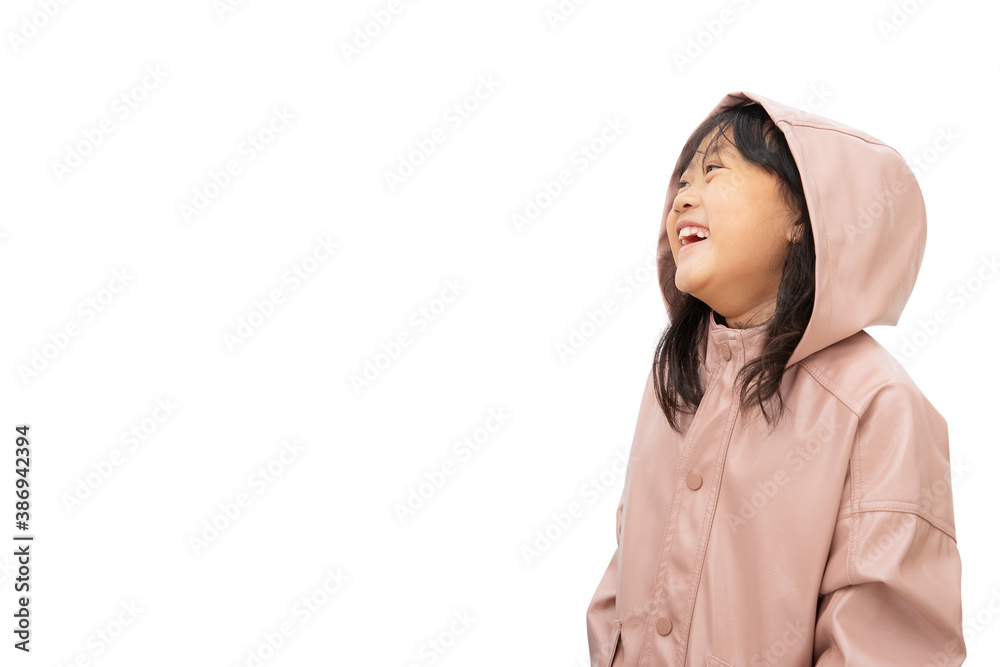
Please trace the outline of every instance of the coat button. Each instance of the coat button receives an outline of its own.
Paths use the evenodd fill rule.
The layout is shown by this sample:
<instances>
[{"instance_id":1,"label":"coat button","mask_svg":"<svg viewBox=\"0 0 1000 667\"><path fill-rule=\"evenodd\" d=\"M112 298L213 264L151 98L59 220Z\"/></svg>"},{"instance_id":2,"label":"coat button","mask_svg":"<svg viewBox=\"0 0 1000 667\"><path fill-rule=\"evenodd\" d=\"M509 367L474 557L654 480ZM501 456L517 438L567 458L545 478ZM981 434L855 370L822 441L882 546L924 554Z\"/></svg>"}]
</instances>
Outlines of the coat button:
<instances>
[{"instance_id":1,"label":"coat button","mask_svg":"<svg viewBox=\"0 0 1000 667\"><path fill-rule=\"evenodd\" d=\"M722 344L720 352L723 359L727 361L731 359L732 354L730 348L727 344Z\"/></svg>"},{"instance_id":2,"label":"coat button","mask_svg":"<svg viewBox=\"0 0 1000 667\"><path fill-rule=\"evenodd\" d=\"M690 489L695 490L699 489L702 484L702 477L699 473L695 472L690 472L687 477L687 485Z\"/></svg>"},{"instance_id":3,"label":"coat button","mask_svg":"<svg viewBox=\"0 0 1000 667\"><path fill-rule=\"evenodd\" d=\"M672 628L672 624L670 620L666 618L662 618L657 621L656 626L657 632L661 635L667 635L671 632Z\"/></svg>"}]
</instances>

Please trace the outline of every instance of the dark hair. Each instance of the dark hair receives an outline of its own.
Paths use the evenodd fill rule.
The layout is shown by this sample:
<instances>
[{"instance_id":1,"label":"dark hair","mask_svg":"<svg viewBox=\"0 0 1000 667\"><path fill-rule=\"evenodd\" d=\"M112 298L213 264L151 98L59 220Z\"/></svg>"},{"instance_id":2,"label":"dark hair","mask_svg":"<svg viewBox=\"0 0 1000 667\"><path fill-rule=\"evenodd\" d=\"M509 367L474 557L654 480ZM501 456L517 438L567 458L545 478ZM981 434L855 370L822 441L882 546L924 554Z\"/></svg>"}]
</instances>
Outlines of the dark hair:
<instances>
[{"instance_id":1,"label":"dark hair","mask_svg":"<svg viewBox=\"0 0 1000 667\"><path fill-rule=\"evenodd\" d=\"M710 153L723 138L733 143L743 159L776 176L780 182L780 191L791 208L800 212L796 224L804 227L799 242L789 245L778 289L775 313L763 326L767 327L761 355L744 366L737 376L738 384L742 378L740 393L740 409L744 414L757 404L771 430L784 413L785 404L779 390L786 363L799 342L811 316L815 292L815 246L801 178L785 138L761 105L755 103L725 110L703 122L694 132L683 147L679 161L682 170L687 168L704 139L714 133L705 150ZM680 292L680 298L672 304L673 321L664 329L654 353L653 374L656 398L672 428L679 432L677 412L693 414L705 394L700 379L698 347L707 330L711 306L689 294ZM777 394L778 414L773 421L764 405Z\"/></svg>"}]
</instances>

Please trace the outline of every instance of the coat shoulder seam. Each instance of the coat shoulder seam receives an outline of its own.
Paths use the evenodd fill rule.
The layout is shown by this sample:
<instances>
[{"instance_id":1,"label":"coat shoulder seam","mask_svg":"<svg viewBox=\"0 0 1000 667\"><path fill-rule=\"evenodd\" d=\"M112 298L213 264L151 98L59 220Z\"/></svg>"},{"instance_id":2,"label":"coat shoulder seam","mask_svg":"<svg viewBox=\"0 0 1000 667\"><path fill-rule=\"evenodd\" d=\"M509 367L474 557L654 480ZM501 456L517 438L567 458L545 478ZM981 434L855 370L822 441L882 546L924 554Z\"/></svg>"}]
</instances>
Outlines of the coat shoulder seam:
<instances>
[{"instance_id":1,"label":"coat shoulder seam","mask_svg":"<svg viewBox=\"0 0 1000 667\"><path fill-rule=\"evenodd\" d=\"M861 408L860 404L849 392L823 372L818 365L812 362L799 362L803 369L821 385L831 393L853 413L860 418L861 414Z\"/></svg>"},{"instance_id":2,"label":"coat shoulder seam","mask_svg":"<svg viewBox=\"0 0 1000 667\"><path fill-rule=\"evenodd\" d=\"M935 516L928 513L920 506L910 502L882 500L862 501L858 510L851 510L849 506L843 506L837 518L837 522L851 518L857 518L859 514L880 512L889 513L905 513L914 515L922 519L931 526L957 542L954 527Z\"/></svg>"}]
</instances>

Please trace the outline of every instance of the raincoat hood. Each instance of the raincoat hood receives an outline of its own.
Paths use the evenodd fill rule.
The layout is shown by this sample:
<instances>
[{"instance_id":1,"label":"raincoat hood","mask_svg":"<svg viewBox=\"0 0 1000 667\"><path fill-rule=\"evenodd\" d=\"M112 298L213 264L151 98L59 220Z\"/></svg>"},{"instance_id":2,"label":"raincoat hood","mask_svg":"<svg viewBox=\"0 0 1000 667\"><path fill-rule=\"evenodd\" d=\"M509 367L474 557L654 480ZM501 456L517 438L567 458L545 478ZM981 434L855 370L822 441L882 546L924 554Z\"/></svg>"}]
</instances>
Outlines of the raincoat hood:
<instances>
[{"instance_id":1,"label":"raincoat hood","mask_svg":"<svg viewBox=\"0 0 1000 667\"><path fill-rule=\"evenodd\" d=\"M709 115L752 102L760 103L785 137L800 173L815 244L815 301L810 320L781 377L780 394L786 409L772 430L758 418L740 419L741 370L762 353L769 327L730 328L712 312L698 349L703 394L694 412L680 412L676 431L670 426L656 396L654 378L660 359L647 371L615 522L616 547L587 609L586 628L593 667L841 667L871 665L958 667L966 658L961 605L961 566L956 537L947 423L895 358L863 329L870 325L895 325L915 285L927 238L924 202L912 171L896 151L863 131L747 93L728 94ZM664 304L672 321L680 298L665 222L678 189L679 163L671 175L658 240L658 276Z\"/></svg>"},{"instance_id":2,"label":"raincoat hood","mask_svg":"<svg viewBox=\"0 0 1000 667\"><path fill-rule=\"evenodd\" d=\"M896 325L913 289L923 257L927 235L925 206L919 186L909 166L898 152L872 136L832 120L779 103L753 93L733 92L724 97L707 118L733 107L759 102L783 134L801 175L815 243L816 259L815 301L811 317L800 342L786 364L786 368L816 352L873 325ZM678 191L678 181L683 169L679 158L670 177L657 245L659 285L669 319L674 320L674 306L682 294L673 283L676 269L666 230L666 219Z\"/></svg>"}]
</instances>

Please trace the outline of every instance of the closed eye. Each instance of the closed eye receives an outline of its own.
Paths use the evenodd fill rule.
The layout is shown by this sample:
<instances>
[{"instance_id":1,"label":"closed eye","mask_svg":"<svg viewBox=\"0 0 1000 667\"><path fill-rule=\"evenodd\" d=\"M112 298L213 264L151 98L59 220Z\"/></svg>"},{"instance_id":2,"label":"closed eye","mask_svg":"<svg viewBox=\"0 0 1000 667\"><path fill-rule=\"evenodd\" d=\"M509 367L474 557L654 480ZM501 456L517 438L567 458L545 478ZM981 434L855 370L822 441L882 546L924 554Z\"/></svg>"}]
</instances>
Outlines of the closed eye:
<instances>
[{"instance_id":1,"label":"closed eye","mask_svg":"<svg viewBox=\"0 0 1000 667\"><path fill-rule=\"evenodd\" d=\"M713 168L722 168L722 165L710 164L705 166L706 173ZM685 185L689 185L689 182L684 180L680 180L678 184L679 188L683 188Z\"/></svg>"}]
</instances>

